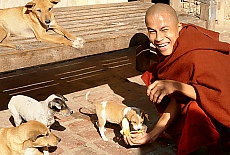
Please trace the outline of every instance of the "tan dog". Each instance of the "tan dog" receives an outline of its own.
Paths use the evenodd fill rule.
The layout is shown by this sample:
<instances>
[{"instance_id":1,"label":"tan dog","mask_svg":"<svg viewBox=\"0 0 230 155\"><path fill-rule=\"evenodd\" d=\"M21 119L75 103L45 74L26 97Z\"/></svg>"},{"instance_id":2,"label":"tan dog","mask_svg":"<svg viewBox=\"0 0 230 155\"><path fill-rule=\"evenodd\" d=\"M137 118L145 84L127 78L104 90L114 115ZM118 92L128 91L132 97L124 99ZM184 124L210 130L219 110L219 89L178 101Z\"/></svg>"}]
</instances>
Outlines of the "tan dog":
<instances>
[{"instance_id":1,"label":"tan dog","mask_svg":"<svg viewBox=\"0 0 230 155\"><path fill-rule=\"evenodd\" d=\"M15 48L21 50L22 47L11 44L8 41L10 34L13 34L17 36L30 37L36 37L40 41L55 43L67 45L71 46L75 48L82 48L84 41L82 38L77 38L68 32L63 28L56 23L55 20L54 15L52 11L54 5L58 3L61 0L34 0L29 2L24 6L17 7L5 9L0 10L0 45ZM47 34L47 30L52 30L64 37L61 37Z\"/></svg>"},{"instance_id":2,"label":"tan dog","mask_svg":"<svg viewBox=\"0 0 230 155\"><path fill-rule=\"evenodd\" d=\"M105 101L103 102L102 102L94 104L96 107L96 114L98 118L98 120L97 125L101 136L104 141L108 141L104 133L105 132L105 128L104 128L107 121L111 123L119 124L120 125L122 129L121 133L126 135L126 131L140 131L144 130L145 133L147 129L147 127L148 126L144 125L144 119L147 118L148 120L148 115L144 113L144 111L138 108L134 107L129 107L123 104L120 104L112 102ZM88 98L88 96L90 92L89 91L86 95L86 100L89 101ZM128 124L124 122L127 120ZM81 110L80 108L80 112L82 113Z\"/></svg>"},{"instance_id":3,"label":"tan dog","mask_svg":"<svg viewBox=\"0 0 230 155\"><path fill-rule=\"evenodd\" d=\"M48 149L48 147L52 146L56 146L61 139L56 136L50 132L50 130L43 124L37 121L28 121L27 123L21 124L21 125L17 127L5 128L1 128L0 131L1 140L0 141L0 155L39 155L43 154L35 147L44 147L44 154L49 154Z\"/></svg>"}]
</instances>

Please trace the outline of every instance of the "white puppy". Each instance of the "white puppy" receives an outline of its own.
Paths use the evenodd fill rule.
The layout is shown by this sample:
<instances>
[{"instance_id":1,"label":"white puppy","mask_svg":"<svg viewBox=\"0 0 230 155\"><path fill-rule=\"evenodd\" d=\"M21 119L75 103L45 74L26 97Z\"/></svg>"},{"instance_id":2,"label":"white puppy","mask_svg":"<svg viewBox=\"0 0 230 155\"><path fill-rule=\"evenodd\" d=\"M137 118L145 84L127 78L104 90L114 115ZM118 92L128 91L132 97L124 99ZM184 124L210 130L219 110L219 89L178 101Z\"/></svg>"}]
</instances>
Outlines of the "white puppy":
<instances>
[{"instance_id":1,"label":"white puppy","mask_svg":"<svg viewBox=\"0 0 230 155\"><path fill-rule=\"evenodd\" d=\"M22 95L19 95L13 96L9 102L8 107L14 119L15 125L18 126L22 123L23 120L27 121L32 120L36 120L44 124L48 127L49 127L55 122L54 115L56 113L58 113L64 116L68 116L74 112L66 105L65 101L67 101L67 100L64 96L60 95L52 94L45 100L40 102L30 97Z\"/></svg>"}]
</instances>

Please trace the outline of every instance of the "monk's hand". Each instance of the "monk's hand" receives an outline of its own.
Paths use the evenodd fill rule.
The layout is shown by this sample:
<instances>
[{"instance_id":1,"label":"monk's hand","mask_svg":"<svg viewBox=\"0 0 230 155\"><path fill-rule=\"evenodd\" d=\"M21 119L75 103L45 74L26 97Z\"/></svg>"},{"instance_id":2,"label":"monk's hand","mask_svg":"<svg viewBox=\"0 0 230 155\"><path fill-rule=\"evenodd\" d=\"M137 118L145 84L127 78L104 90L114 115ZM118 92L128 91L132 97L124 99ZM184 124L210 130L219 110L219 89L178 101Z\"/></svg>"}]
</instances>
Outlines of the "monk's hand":
<instances>
[{"instance_id":1,"label":"monk's hand","mask_svg":"<svg viewBox=\"0 0 230 155\"><path fill-rule=\"evenodd\" d=\"M158 80L156 81L150 85L148 86L147 90L147 94L150 98L150 100L154 102L159 104L165 96L171 94L176 91L177 91L180 84L181 83L176 81L170 80Z\"/></svg>"},{"instance_id":2,"label":"monk's hand","mask_svg":"<svg viewBox=\"0 0 230 155\"><path fill-rule=\"evenodd\" d=\"M124 140L126 144L132 146L141 145L145 144L150 143L152 142L151 137L148 133L142 132L143 133L138 133L130 134L129 136L125 136L124 134Z\"/></svg>"}]
</instances>

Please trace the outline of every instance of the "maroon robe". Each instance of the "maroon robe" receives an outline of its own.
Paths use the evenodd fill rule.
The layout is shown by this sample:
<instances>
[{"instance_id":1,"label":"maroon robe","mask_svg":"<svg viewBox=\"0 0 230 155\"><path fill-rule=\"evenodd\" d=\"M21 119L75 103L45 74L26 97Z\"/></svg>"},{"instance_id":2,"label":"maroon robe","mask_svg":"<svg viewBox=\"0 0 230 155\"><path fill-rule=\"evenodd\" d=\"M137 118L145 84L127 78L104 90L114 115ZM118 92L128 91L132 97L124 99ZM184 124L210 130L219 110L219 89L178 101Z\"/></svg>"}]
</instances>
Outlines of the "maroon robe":
<instances>
[{"instance_id":1,"label":"maroon robe","mask_svg":"<svg viewBox=\"0 0 230 155\"><path fill-rule=\"evenodd\" d=\"M189 25L183 24L183 27L177 40L174 45L173 51L171 55L164 57L158 53L160 61L152 65L141 77L147 86L154 82L156 80L173 80L192 85L195 89L197 96L197 100L195 101L188 98L180 94L172 94L169 96L175 98L181 103L181 117L172 125L167 130L167 132L172 135L178 147L177 155L184 155L192 152L202 146L212 146L222 144L225 149L230 147L230 54L229 56L230 46L228 43L220 42L218 38L220 34L194 25ZM167 106L168 102L163 101L163 102L156 106L160 114L162 114Z\"/></svg>"}]
</instances>

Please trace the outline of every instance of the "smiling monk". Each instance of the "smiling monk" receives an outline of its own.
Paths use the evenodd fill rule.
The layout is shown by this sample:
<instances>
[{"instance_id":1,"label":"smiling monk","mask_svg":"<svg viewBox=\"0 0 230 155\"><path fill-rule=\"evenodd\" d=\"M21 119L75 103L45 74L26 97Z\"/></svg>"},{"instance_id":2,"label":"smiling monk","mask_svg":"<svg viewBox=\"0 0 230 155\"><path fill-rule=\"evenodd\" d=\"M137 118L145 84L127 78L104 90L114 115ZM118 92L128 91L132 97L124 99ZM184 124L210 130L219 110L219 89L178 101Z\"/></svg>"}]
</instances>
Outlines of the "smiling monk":
<instances>
[{"instance_id":1,"label":"smiling monk","mask_svg":"<svg viewBox=\"0 0 230 155\"><path fill-rule=\"evenodd\" d=\"M147 87L147 94L155 104L157 109L161 116L153 129L149 133L133 134L128 137L124 137L125 142L130 145L139 145L153 142L163 133L168 133L173 138L177 145L177 155L184 155L189 154L202 147L207 147L209 154L221 154L225 151L230 151L230 54L230 46L228 43L220 42L218 33L190 24L183 24L179 22L175 10L170 6L166 4L162 4L158 3L150 7L146 13L145 20L148 32L150 42L156 47L159 61L152 66L141 76Z\"/></svg>"}]
</instances>

